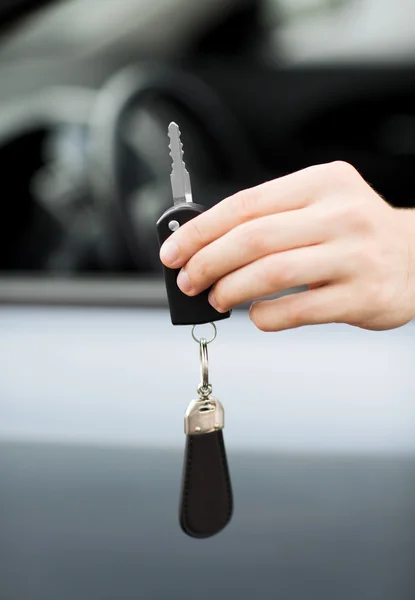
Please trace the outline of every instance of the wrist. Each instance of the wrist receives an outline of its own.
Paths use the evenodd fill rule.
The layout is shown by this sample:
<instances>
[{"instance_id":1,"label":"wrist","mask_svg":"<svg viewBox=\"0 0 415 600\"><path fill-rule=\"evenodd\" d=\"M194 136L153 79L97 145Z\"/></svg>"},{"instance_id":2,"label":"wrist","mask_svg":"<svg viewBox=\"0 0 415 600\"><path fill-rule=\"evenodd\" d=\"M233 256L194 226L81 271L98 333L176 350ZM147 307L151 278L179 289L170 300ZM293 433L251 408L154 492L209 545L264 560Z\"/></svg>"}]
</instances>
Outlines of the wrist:
<instances>
[{"instance_id":1,"label":"wrist","mask_svg":"<svg viewBox=\"0 0 415 600\"><path fill-rule=\"evenodd\" d=\"M400 208L396 210L400 223L400 227L407 244L406 268L407 270L407 284L406 288L407 294L407 302L408 320L412 320L415 319L415 208Z\"/></svg>"}]
</instances>

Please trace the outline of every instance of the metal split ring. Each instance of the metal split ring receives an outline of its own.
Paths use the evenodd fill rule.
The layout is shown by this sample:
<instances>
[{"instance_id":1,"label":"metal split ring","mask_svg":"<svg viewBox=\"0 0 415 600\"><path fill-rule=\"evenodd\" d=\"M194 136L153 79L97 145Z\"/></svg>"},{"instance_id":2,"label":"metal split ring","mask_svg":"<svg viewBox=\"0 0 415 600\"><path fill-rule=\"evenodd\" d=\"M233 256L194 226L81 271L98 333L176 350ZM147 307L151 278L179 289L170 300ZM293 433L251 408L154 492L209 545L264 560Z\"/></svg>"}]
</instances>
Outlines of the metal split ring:
<instances>
[{"instance_id":1,"label":"metal split ring","mask_svg":"<svg viewBox=\"0 0 415 600\"><path fill-rule=\"evenodd\" d=\"M207 340L204 337L200 341L200 361L201 383L202 387L206 389L209 384L208 360Z\"/></svg>"},{"instance_id":2,"label":"metal split ring","mask_svg":"<svg viewBox=\"0 0 415 600\"><path fill-rule=\"evenodd\" d=\"M205 337L200 339L195 336L195 328L199 325L193 325L191 333L192 337L194 341L200 344L202 340L205 340L206 344L208 344L215 340L215 339L217 335L217 330L216 326L212 321L210 324L213 328L213 335L211 339L207 341L206 341Z\"/></svg>"},{"instance_id":3,"label":"metal split ring","mask_svg":"<svg viewBox=\"0 0 415 600\"><path fill-rule=\"evenodd\" d=\"M200 364L201 382L197 389L198 394L203 397L207 397L211 394L212 390L212 386L209 382L208 356L207 344L208 344L207 340L203 337L200 341Z\"/></svg>"}]
</instances>

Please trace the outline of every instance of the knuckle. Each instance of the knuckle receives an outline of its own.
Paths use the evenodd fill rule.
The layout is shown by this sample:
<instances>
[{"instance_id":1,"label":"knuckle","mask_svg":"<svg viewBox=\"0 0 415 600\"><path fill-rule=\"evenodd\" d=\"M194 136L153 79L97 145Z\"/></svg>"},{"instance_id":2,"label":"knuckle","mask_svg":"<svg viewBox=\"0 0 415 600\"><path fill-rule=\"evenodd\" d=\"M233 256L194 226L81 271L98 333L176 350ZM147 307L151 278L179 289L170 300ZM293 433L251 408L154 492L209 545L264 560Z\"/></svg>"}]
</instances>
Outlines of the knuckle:
<instances>
[{"instance_id":1,"label":"knuckle","mask_svg":"<svg viewBox=\"0 0 415 600\"><path fill-rule=\"evenodd\" d=\"M267 241L264 234L262 223L258 223L258 219L255 219L241 226L240 235L242 244L248 252L250 254L256 254L254 255L262 254L262 251L265 251L267 247Z\"/></svg>"},{"instance_id":2,"label":"knuckle","mask_svg":"<svg viewBox=\"0 0 415 600\"><path fill-rule=\"evenodd\" d=\"M198 257L193 260L189 261L187 269L188 274L194 288L198 288L206 282L210 280L211 274L211 269L209 263L202 257Z\"/></svg>"},{"instance_id":3,"label":"knuckle","mask_svg":"<svg viewBox=\"0 0 415 600\"><path fill-rule=\"evenodd\" d=\"M348 178L354 176L357 172L355 168L349 163L345 161L340 160L336 160L330 162L312 165L306 168L307 172L316 177L320 178L321 176L328 177L331 179Z\"/></svg>"},{"instance_id":4,"label":"knuckle","mask_svg":"<svg viewBox=\"0 0 415 600\"><path fill-rule=\"evenodd\" d=\"M231 305L231 300L230 296L229 291L224 283L220 282L214 286L214 291L215 299L219 307L225 310Z\"/></svg>"},{"instance_id":5,"label":"knuckle","mask_svg":"<svg viewBox=\"0 0 415 600\"><path fill-rule=\"evenodd\" d=\"M229 207L231 211L239 215L242 222L248 221L252 219L255 215L256 211L256 197L252 190L244 190L237 193L229 198L230 207Z\"/></svg>"},{"instance_id":6,"label":"knuckle","mask_svg":"<svg viewBox=\"0 0 415 600\"><path fill-rule=\"evenodd\" d=\"M364 223L364 213L360 206L356 203L352 201L346 201L338 204L336 208L337 217L343 224L347 224L353 228L358 227Z\"/></svg>"},{"instance_id":7,"label":"knuckle","mask_svg":"<svg viewBox=\"0 0 415 600\"><path fill-rule=\"evenodd\" d=\"M382 255L376 245L373 241L369 242L364 240L362 240L360 244L357 246L356 259L360 258L360 265L364 264L366 273L373 275L372 277L377 275L382 270Z\"/></svg>"},{"instance_id":8,"label":"knuckle","mask_svg":"<svg viewBox=\"0 0 415 600\"><path fill-rule=\"evenodd\" d=\"M192 232L189 238L191 238L193 242L196 247L202 247L205 242L205 235L202 227L198 218L194 218L189 222L189 226Z\"/></svg>"},{"instance_id":9,"label":"knuckle","mask_svg":"<svg viewBox=\"0 0 415 600\"><path fill-rule=\"evenodd\" d=\"M288 303L286 311L286 319L290 326L294 328L299 327L306 324L312 320L311 318L312 316L310 308L305 301L294 301L289 303Z\"/></svg>"},{"instance_id":10,"label":"knuckle","mask_svg":"<svg viewBox=\"0 0 415 600\"><path fill-rule=\"evenodd\" d=\"M354 203L354 208L351 204L349 208L350 210L348 216L349 223L352 225L354 230L363 233L368 233L374 231L375 229L373 216L368 209L366 203L362 202Z\"/></svg>"},{"instance_id":11,"label":"knuckle","mask_svg":"<svg viewBox=\"0 0 415 600\"><path fill-rule=\"evenodd\" d=\"M342 258L342 264L344 268L344 277L349 277L354 276L358 273L362 271L362 266L366 271L366 263L364 262L366 258L366 251L364 245L360 243L339 247L339 253Z\"/></svg>"},{"instance_id":12,"label":"knuckle","mask_svg":"<svg viewBox=\"0 0 415 600\"><path fill-rule=\"evenodd\" d=\"M368 234L374 229L373 219L365 203L359 199L349 198L336 203L327 203L324 217L327 221L327 225L331 226L335 225L354 232Z\"/></svg>"},{"instance_id":13,"label":"knuckle","mask_svg":"<svg viewBox=\"0 0 415 600\"><path fill-rule=\"evenodd\" d=\"M390 310L393 305L391 291L389 286L384 284L380 279L376 279L366 285L364 306L371 315L377 315L384 312L386 310Z\"/></svg>"},{"instance_id":14,"label":"knuckle","mask_svg":"<svg viewBox=\"0 0 415 600\"><path fill-rule=\"evenodd\" d=\"M314 176L322 184L326 194L330 193L330 196L334 190L337 192L341 189L346 189L356 185L357 180L361 179L359 173L351 164L344 161L339 160L310 167Z\"/></svg>"},{"instance_id":15,"label":"knuckle","mask_svg":"<svg viewBox=\"0 0 415 600\"><path fill-rule=\"evenodd\" d=\"M266 256L264 268L264 278L267 283L269 288L284 289L290 287L295 275L293 268L286 259L282 253Z\"/></svg>"},{"instance_id":16,"label":"knuckle","mask_svg":"<svg viewBox=\"0 0 415 600\"><path fill-rule=\"evenodd\" d=\"M347 162L342 160L337 160L326 164L327 168L330 174L335 180L343 182L346 181L347 183L351 179L357 177L358 173L354 166Z\"/></svg>"},{"instance_id":17,"label":"knuckle","mask_svg":"<svg viewBox=\"0 0 415 600\"><path fill-rule=\"evenodd\" d=\"M270 322L266 316L266 311L261 310L261 304L255 303L251 305L250 312L250 319L259 330L265 332L269 332L273 329Z\"/></svg>"},{"instance_id":18,"label":"knuckle","mask_svg":"<svg viewBox=\"0 0 415 600\"><path fill-rule=\"evenodd\" d=\"M338 195L342 191L358 188L357 183L361 178L357 170L349 163L339 160L311 166L307 168L311 181L318 190L317 196L322 200L325 198L333 198L333 195Z\"/></svg>"}]
</instances>

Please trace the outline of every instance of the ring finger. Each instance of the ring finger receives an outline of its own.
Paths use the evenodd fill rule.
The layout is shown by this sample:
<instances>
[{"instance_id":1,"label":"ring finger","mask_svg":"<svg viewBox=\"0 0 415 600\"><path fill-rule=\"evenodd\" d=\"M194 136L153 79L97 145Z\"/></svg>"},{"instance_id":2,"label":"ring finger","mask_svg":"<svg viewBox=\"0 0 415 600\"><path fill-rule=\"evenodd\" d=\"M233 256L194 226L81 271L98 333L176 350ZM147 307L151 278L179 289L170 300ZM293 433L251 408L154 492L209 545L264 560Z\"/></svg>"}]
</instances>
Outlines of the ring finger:
<instances>
[{"instance_id":1,"label":"ring finger","mask_svg":"<svg viewBox=\"0 0 415 600\"><path fill-rule=\"evenodd\" d=\"M339 253L329 249L327 243L315 246L300 248L266 256L243 267L227 275L218 281L210 293L209 300L216 309L223 312L239 304L276 293L287 289L315 283L321 284L331 282L347 275L345 261L339 259Z\"/></svg>"}]
</instances>

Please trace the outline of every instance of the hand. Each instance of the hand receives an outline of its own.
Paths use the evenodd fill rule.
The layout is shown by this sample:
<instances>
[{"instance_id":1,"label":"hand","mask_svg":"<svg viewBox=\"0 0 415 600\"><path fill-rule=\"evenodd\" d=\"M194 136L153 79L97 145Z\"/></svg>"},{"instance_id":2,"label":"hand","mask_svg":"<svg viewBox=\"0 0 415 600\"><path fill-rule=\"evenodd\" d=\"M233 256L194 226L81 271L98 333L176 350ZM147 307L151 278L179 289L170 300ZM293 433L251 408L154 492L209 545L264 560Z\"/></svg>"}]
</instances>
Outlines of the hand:
<instances>
[{"instance_id":1,"label":"hand","mask_svg":"<svg viewBox=\"0 0 415 600\"><path fill-rule=\"evenodd\" d=\"M208 299L216 309L223 312L241 303L268 296L289 288L308 285L308 290L276 299L255 301L251 306L250 317L258 328L265 331L276 331L311 324L342 322L372 330L389 329L403 325L415 317L415 211L391 208L366 182L351 165L340 161L308 168L235 194L184 225L165 242L160 252L160 258L167 267L181 268L177 281L179 288L190 297L215 284Z\"/></svg>"}]
</instances>

